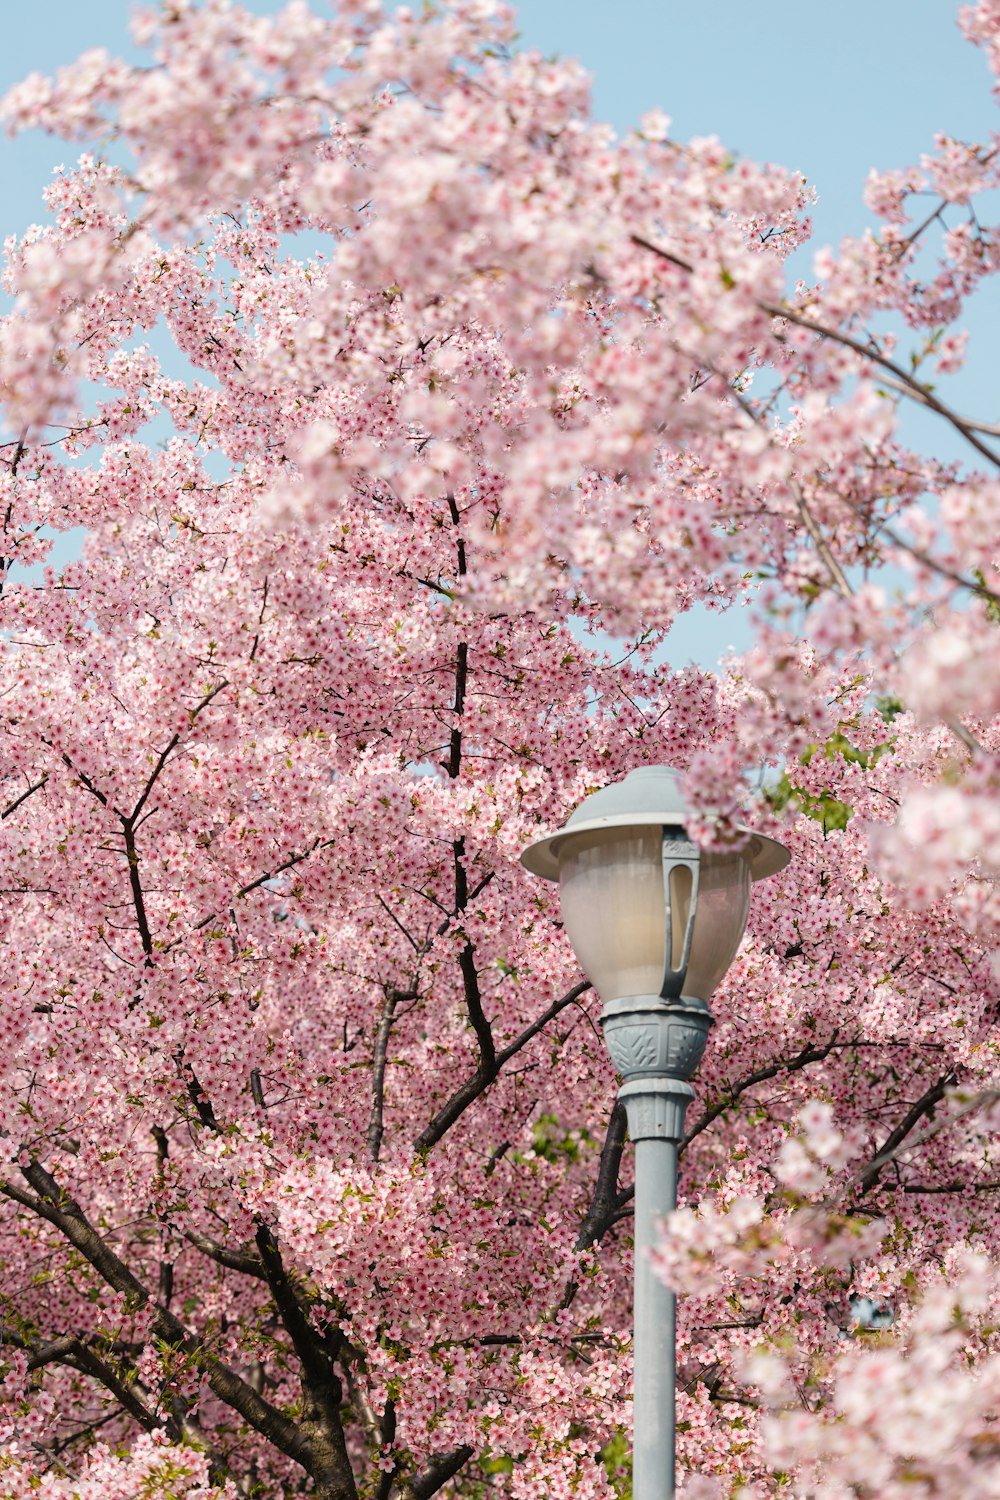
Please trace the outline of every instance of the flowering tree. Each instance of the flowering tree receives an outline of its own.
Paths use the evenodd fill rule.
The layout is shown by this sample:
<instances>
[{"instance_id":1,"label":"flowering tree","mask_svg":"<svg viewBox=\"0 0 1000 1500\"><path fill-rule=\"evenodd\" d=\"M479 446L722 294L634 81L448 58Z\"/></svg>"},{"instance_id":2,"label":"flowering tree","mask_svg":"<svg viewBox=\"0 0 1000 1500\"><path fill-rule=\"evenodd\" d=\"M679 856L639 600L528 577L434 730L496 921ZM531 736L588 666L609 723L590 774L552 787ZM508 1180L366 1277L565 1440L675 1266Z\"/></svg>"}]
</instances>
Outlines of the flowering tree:
<instances>
[{"instance_id":1,"label":"flowering tree","mask_svg":"<svg viewBox=\"0 0 1000 1500\"><path fill-rule=\"evenodd\" d=\"M826 258L814 286L786 286L785 258L808 237L809 189L800 176L733 160L716 139L677 144L660 114L622 141L589 120L580 70L511 49L513 16L485 0L414 14L347 0L326 20L297 2L263 20L221 1L172 0L134 23L148 69L90 53L52 82L33 76L7 97L6 118L95 146L46 190L50 219L7 248L12 311L2 324L2 920L8 956L0 1010L2 1489L17 1498L319 1495L324 1500L627 1494L630 1180L613 1077L552 899L519 870L518 852L590 790L646 760L683 766L700 838L732 840L748 764L762 769L755 816L791 844L793 865L756 897L747 941L723 986L685 1155L684 1212L663 1251L665 1273L695 1286L683 1328L682 1455L692 1483L840 1496L905 1481L966 1487L992 1443L997 1168L987 1112L996 1049L997 681L997 432L948 408L923 371L959 363L964 302L1000 262L1000 235L974 207L1000 180L997 146L941 140L920 168L871 181L878 231ZM758 646L717 673L668 666L670 623L698 600L757 608ZM876 1379L899 1373L899 1422L872 1478L851 1435L872 1430L870 1346L851 1332L851 1296L890 1299L897 1315ZM909 450L896 430L902 402L925 408L967 443L966 470ZM921 1449L910 1344L961 1431L946 1451ZM983 0L961 22L1000 73L1000 6ZM40 575L54 531L85 527L81 559ZM909 196L929 190L934 210L913 223ZM917 352L894 357L900 315Z\"/></svg>"}]
</instances>

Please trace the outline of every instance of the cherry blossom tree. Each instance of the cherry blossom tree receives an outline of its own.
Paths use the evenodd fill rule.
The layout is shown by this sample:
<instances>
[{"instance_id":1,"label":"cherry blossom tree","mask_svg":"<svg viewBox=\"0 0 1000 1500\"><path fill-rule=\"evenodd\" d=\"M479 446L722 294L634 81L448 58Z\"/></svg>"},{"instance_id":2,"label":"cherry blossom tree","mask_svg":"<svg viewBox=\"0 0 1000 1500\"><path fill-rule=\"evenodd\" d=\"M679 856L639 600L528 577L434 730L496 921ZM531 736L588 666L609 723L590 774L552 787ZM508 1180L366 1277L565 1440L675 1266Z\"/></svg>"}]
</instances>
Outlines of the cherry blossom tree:
<instances>
[{"instance_id":1,"label":"cherry blossom tree","mask_svg":"<svg viewBox=\"0 0 1000 1500\"><path fill-rule=\"evenodd\" d=\"M737 160L714 138L677 143L659 112L624 139L592 121L580 68L513 49L514 15L491 0L388 13L372 0L343 0L323 19L298 0L264 20L222 0L171 0L134 20L148 67L90 53L51 81L33 75L6 98L9 127L40 126L87 149L46 191L47 221L6 246L10 311L0 332L3 552L0 604L1 914L8 958L0 1003L2 1491L16 1498L314 1496L327 1500L628 1495L631 1170L613 1076L553 898L518 867L519 851L593 789L647 760L683 767L698 837L731 841L744 804L794 851L789 870L757 892L746 943L721 988L662 1271L683 1285L681 1427L687 1494L995 1494L997 1169L994 1126L1000 847L996 428L953 410L928 378L961 363L965 305L1000 263L988 196L1000 181L998 143L940 139L920 166L871 179L872 232L818 259L815 284L789 283L787 257L808 240L811 190L799 174ZM754 610L756 647L718 670L670 666L670 625L696 602ZM1000 75L1000 4L982 0L960 22ZM79 560L47 566L53 534L85 528ZM899 431L907 406L936 422L920 452ZM967 458L936 460L933 434L951 429ZM885 1332L856 1315L876 1303L893 1309Z\"/></svg>"}]
</instances>

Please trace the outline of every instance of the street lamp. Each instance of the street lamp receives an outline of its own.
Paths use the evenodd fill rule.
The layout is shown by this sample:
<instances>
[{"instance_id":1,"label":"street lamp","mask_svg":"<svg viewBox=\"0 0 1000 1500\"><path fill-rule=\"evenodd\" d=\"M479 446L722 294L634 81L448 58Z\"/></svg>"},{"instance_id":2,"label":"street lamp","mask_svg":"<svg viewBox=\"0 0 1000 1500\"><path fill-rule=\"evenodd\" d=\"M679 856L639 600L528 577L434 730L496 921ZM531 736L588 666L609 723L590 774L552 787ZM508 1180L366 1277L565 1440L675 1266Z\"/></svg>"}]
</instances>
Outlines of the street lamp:
<instances>
[{"instance_id":1,"label":"street lamp","mask_svg":"<svg viewBox=\"0 0 1000 1500\"><path fill-rule=\"evenodd\" d=\"M643 767L586 798L559 831L524 850L520 861L532 873L559 883L563 921L578 959L603 1001L601 1025L612 1060L624 1079L620 1092L635 1150L634 1242L635 1246L633 1500L671 1500L675 1492L675 1297L653 1274L649 1254L658 1220L676 1206L677 1163L687 1104L694 1095L689 1082L702 1058L712 1020L707 1003L736 954L747 921L750 882L781 871L791 857L781 843L744 829L746 840L738 850L702 850L685 835L686 809L677 772L662 766Z\"/></svg>"}]
</instances>

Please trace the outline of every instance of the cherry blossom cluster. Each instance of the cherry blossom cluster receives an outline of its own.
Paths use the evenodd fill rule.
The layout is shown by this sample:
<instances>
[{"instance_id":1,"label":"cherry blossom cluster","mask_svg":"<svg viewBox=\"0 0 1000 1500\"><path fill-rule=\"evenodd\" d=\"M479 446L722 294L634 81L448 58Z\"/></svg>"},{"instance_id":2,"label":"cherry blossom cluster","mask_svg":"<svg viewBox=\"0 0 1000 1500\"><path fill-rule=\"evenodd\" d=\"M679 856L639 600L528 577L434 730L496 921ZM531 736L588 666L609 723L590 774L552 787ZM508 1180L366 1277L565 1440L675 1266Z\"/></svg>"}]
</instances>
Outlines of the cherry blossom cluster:
<instances>
[{"instance_id":1,"label":"cherry blossom cluster","mask_svg":"<svg viewBox=\"0 0 1000 1500\"><path fill-rule=\"evenodd\" d=\"M996 1261L980 1244L954 1242L939 1263L917 1263L903 1279L885 1245L895 1234L887 1222L846 1217L831 1206L833 1177L850 1159L849 1143L835 1126L830 1105L813 1100L799 1112L796 1131L786 1137L770 1172L785 1191L729 1197L720 1208L709 1202L673 1213L654 1257L660 1276L706 1307L722 1301L732 1311L768 1297L768 1287L788 1285L799 1332L794 1344L773 1319L739 1321L729 1374L762 1415L757 1431L758 1461L765 1472L794 1474L795 1492L819 1500L949 1493L958 1489L982 1496L992 1493L998 1360L996 1329L1000 1292ZM818 1300L837 1293L849 1292L840 1325L825 1339L807 1325L817 1321ZM729 1481L706 1475L686 1487L685 1494L708 1497L732 1493ZM774 1493L774 1480L759 1475L736 1488L743 1500Z\"/></svg>"},{"instance_id":2,"label":"cherry blossom cluster","mask_svg":"<svg viewBox=\"0 0 1000 1500\"><path fill-rule=\"evenodd\" d=\"M373 0L342 0L322 17L298 0L263 18L225 0L167 0L134 22L148 65L90 53L51 80L33 75L2 106L11 130L40 126L85 148L46 188L44 220L4 247L10 309L0 321L0 922L7 956L0 998L0 1487L15 1498L281 1496L393 1500L435 1495L602 1500L628 1493L631 1173L593 995L576 968L553 891L528 879L517 856L592 791L644 762L681 769L701 843L731 845L746 817L790 846L791 866L755 892L746 941L712 1002L716 1018L682 1155L681 1207L657 1259L681 1286L681 1461L690 1494L814 1494L986 1491L993 1411L1000 965L1000 702L991 661L999 621L997 431L952 409L937 382L962 361L967 300L1000 263L990 196L1000 180L998 143L940 136L922 160L869 182L872 231L816 258L814 283L788 283L787 254L807 241L813 190L798 173L736 159L714 136L681 143L659 110L622 138L592 118L580 66L516 49L514 12L486 0L386 11ZM694 605L752 611L755 646L715 670L672 662L670 626ZM900 436L903 402L962 437L967 461L943 462ZM1000 11L986 1L961 11L962 30L1000 70ZM864 1394L873 1378L893 1391L893 1431L873 1429ZM76 562L49 566L53 535L79 527L86 538ZM921 1400L940 1400L949 1451L918 1430ZM895 1310L891 1328L860 1330L854 1311L865 1297Z\"/></svg>"}]
</instances>

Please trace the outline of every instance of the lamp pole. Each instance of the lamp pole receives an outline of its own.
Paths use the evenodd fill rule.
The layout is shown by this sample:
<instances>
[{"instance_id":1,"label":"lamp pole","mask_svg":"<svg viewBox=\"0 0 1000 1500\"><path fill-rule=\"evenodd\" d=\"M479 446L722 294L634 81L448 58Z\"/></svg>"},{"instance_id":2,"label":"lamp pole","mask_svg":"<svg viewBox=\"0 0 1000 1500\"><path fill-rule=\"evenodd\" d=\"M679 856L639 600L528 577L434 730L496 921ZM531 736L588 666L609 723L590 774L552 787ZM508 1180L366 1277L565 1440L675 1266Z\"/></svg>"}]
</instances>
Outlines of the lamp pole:
<instances>
[{"instance_id":1,"label":"lamp pole","mask_svg":"<svg viewBox=\"0 0 1000 1500\"><path fill-rule=\"evenodd\" d=\"M624 1081L618 1095L625 1106L634 1153L635 1192L634 1196L633 1439L633 1500L673 1500L676 1459L675 1393L676 1389L676 1295L654 1273L649 1251L654 1247L658 1222L676 1207L678 1157L687 1106L695 1094L688 1081L702 1057L712 1019L707 1007L635 1001L627 1008L617 1001L606 1007L601 1019L605 1042Z\"/></svg>"},{"instance_id":2,"label":"lamp pole","mask_svg":"<svg viewBox=\"0 0 1000 1500\"><path fill-rule=\"evenodd\" d=\"M747 920L750 881L778 872L789 860L782 845L747 829L745 845L733 852L702 851L686 837L687 814L677 773L666 767L644 767L585 799L559 832L526 848L521 861L532 873L559 882L564 923L579 961L603 1000L601 1027L611 1058L623 1081L619 1092L635 1149L633 1365L633 1500L674 1500L676 1460L676 1297L654 1274L650 1256L659 1220L676 1207L678 1158L693 1076L704 1052L712 1020L707 1001L736 954Z\"/></svg>"}]
</instances>

